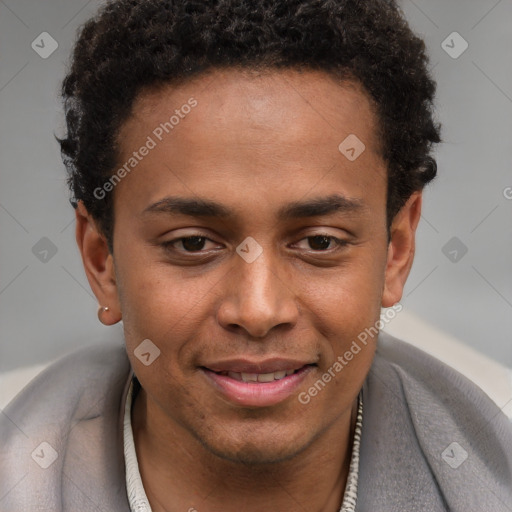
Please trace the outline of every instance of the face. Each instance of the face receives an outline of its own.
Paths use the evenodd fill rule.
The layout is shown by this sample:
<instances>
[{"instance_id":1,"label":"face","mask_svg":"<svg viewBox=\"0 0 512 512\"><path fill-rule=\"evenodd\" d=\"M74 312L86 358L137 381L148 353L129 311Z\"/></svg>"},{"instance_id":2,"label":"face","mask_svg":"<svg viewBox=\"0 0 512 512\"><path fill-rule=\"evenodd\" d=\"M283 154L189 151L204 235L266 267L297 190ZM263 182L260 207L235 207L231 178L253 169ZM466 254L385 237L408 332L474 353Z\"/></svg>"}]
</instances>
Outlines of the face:
<instances>
[{"instance_id":1,"label":"face","mask_svg":"<svg viewBox=\"0 0 512 512\"><path fill-rule=\"evenodd\" d=\"M376 120L368 95L355 83L338 83L321 72L278 71L261 74L218 70L180 86L148 91L138 97L131 117L120 130L120 167L134 158L114 190L114 257L106 256L102 276L88 277L101 303L122 314L128 356L146 395L148 413L160 418L162 428L199 441L211 453L223 458L248 462L268 462L292 458L349 415L372 361L376 341L371 339L349 360L344 356L363 331L379 319L381 305L390 306L399 299L409 260L401 259L403 236L388 245L386 218L386 166L380 154Z\"/></svg>"}]
</instances>

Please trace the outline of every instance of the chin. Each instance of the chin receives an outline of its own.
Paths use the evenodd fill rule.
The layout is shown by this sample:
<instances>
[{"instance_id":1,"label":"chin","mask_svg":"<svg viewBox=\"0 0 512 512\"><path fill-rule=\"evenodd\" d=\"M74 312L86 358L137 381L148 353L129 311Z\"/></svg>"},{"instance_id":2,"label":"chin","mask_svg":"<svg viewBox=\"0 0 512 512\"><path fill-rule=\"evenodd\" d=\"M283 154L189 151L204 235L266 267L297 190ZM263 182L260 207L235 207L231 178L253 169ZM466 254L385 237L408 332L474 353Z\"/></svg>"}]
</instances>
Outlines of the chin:
<instances>
[{"instance_id":1,"label":"chin","mask_svg":"<svg viewBox=\"0 0 512 512\"><path fill-rule=\"evenodd\" d=\"M252 428L247 428L253 430L252 435L248 436L247 431L234 433L229 437L229 429L212 429L208 436L195 436L205 449L215 456L229 462L253 466L266 466L285 462L292 459L301 453L312 443L314 439L306 440L303 435L295 435L291 432L282 432L280 436L275 434L276 429L268 429L258 435Z\"/></svg>"}]
</instances>

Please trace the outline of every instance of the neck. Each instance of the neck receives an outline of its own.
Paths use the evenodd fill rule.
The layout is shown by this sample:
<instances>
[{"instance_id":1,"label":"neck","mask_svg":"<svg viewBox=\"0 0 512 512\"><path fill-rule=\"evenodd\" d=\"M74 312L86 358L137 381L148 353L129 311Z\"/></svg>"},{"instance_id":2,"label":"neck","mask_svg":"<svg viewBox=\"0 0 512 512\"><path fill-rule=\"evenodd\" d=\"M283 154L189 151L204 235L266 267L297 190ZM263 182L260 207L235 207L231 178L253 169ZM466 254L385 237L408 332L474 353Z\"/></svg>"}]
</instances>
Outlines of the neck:
<instances>
[{"instance_id":1,"label":"neck","mask_svg":"<svg viewBox=\"0 0 512 512\"><path fill-rule=\"evenodd\" d=\"M171 420L158 406L150 401L142 388L136 398L132 408L132 425L141 478L153 512L165 512L184 511L210 512L221 510L228 512L240 511L255 512L263 509L286 510L303 510L323 512L339 512L348 475L353 434L355 426L357 399L351 409L337 419L315 438L307 448L289 460L280 463L252 465L224 460L213 454L185 429Z\"/></svg>"}]
</instances>

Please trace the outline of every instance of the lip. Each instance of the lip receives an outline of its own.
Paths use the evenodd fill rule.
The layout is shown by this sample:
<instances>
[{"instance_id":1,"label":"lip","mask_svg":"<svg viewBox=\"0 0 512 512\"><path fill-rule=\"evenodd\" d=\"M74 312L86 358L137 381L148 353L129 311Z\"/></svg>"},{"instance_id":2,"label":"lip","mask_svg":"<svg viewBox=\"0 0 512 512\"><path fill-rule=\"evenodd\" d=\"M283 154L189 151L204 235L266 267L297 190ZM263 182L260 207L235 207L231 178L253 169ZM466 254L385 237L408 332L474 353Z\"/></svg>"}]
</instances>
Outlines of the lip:
<instances>
[{"instance_id":1,"label":"lip","mask_svg":"<svg viewBox=\"0 0 512 512\"><path fill-rule=\"evenodd\" d=\"M236 405L248 407L267 407L275 405L285 400L296 391L309 373L313 370L314 366L310 364L302 364L300 367L268 365L259 366L260 370L255 371L255 365L242 365L234 363L229 370L224 367L220 371L242 372L231 368L242 368L244 373L270 373L287 369L296 369L296 372L281 379L270 382L245 382L233 379L227 375L217 373L211 369L204 367L200 368L202 372L215 389L220 392L223 396Z\"/></svg>"}]
</instances>

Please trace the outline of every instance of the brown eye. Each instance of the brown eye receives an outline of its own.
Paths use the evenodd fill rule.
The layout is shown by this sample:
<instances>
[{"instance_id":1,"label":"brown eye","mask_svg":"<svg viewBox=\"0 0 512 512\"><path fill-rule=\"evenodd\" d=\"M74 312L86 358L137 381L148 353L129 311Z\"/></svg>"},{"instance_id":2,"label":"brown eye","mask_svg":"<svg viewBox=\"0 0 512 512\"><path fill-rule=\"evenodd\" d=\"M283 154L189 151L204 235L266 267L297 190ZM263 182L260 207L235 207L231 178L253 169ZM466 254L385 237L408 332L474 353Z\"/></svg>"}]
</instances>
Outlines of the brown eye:
<instances>
[{"instance_id":1,"label":"brown eye","mask_svg":"<svg viewBox=\"0 0 512 512\"><path fill-rule=\"evenodd\" d=\"M326 234L320 234L316 235L312 235L304 238L298 243L298 247L304 250L309 250L315 252L327 252L331 253L342 249L350 243L348 241Z\"/></svg>"},{"instance_id":2,"label":"brown eye","mask_svg":"<svg viewBox=\"0 0 512 512\"><path fill-rule=\"evenodd\" d=\"M206 237L192 236L194 237L189 237L180 239L182 245L185 250L190 252L199 251L203 249L206 241Z\"/></svg>"},{"instance_id":3,"label":"brown eye","mask_svg":"<svg viewBox=\"0 0 512 512\"><path fill-rule=\"evenodd\" d=\"M312 236L307 238L309 242L310 249L322 251L329 249L330 244L333 239L333 237L326 236L322 235Z\"/></svg>"},{"instance_id":4,"label":"brown eye","mask_svg":"<svg viewBox=\"0 0 512 512\"><path fill-rule=\"evenodd\" d=\"M198 235L196 236L182 237L163 243L162 246L167 250L176 252L187 253L201 252L205 248L205 244L210 241L207 237Z\"/></svg>"}]
</instances>

